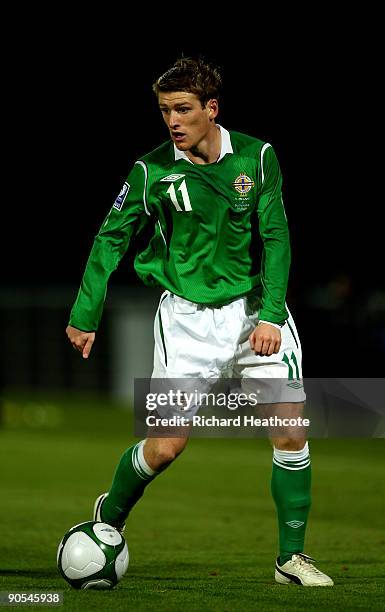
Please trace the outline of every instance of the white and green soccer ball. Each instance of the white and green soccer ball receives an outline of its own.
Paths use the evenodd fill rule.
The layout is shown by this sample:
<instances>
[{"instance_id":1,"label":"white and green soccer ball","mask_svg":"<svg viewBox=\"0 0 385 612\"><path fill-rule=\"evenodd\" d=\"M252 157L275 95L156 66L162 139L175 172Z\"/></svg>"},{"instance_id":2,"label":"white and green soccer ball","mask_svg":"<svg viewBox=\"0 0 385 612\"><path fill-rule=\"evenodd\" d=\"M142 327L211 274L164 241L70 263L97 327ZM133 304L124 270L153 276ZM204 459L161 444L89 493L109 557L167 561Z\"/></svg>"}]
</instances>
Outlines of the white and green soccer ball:
<instances>
[{"instance_id":1,"label":"white and green soccer ball","mask_svg":"<svg viewBox=\"0 0 385 612\"><path fill-rule=\"evenodd\" d=\"M127 569L129 561L129 555L127 545L121 534L112 526L103 522L89 521L74 526L65 534L58 547L57 558L58 569L65 580L73 587L79 589L111 589L120 581Z\"/></svg>"}]
</instances>

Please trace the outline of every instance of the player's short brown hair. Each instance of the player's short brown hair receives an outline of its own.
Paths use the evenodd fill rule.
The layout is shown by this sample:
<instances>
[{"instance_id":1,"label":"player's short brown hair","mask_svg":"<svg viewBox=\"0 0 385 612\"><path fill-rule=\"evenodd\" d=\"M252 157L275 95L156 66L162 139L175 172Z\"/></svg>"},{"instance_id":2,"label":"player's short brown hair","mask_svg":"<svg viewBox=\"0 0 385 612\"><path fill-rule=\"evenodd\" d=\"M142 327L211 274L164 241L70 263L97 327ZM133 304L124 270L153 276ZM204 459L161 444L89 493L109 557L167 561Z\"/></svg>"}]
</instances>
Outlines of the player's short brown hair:
<instances>
[{"instance_id":1,"label":"player's short brown hair","mask_svg":"<svg viewBox=\"0 0 385 612\"><path fill-rule=\"evenodd\" d=\"M173 66L169 69L154 82L152 87L154 92L157 96L161 92L185 91L195 94L199 99L203 108L208 100L214 98L218 100L222 84L222 78L219 69L215 66L207 62L202 58L183 57L178 59Z\"/></svg>"}]
</instances>

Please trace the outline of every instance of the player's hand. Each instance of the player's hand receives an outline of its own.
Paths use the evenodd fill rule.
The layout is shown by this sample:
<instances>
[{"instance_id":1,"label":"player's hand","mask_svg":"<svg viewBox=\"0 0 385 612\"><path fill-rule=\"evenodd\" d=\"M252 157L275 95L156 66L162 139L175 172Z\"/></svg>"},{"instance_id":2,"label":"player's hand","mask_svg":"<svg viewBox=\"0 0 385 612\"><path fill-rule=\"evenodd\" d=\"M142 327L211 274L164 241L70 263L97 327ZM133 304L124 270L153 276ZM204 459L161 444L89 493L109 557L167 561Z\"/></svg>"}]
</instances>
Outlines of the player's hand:
<instances>
[{"instance_id":1,"label":"player's hand","mask_svg":"<svg viewBox=\"0 0 385 612\"><path fill-rule=\"evenodd\" d=\"M250 347L258 356L270 356L274 353L278 353L281 345L281 330L267 323L259 323L249 337Z\"/></svg>"},{"instance_id":2,"label":"player's hand","mask_svg":"<svg viewBox=\"0 0 385 612\"><path fill-rule=\"evenodd\" d=\"M91 351L93 344L95 340L95 332L85 332L78 329L70 325L66 329L66 333L73 347L81 353L83 358L87 359Z\"/></svg>"}]
</instances>

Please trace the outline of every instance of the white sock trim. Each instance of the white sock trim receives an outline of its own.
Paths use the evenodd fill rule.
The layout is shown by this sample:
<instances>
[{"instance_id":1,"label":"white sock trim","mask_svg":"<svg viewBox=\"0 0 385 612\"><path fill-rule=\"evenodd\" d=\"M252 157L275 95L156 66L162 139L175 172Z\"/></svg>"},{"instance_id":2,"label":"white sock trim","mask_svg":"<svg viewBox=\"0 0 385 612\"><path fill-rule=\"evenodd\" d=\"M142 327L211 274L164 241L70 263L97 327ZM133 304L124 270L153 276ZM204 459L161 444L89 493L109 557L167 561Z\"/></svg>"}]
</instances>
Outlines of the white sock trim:
<instances>
[{"instance_id":1,"label":"white sock trim","mask_svg":"<svg viewBox=\"0 0 385 612\"><path fill-rule=\"evenodd\" d=\"M310 458L308 442L306 442L304 448L298 451L283 451L278 449L274 447L273 459L273 463L279 466L289 470L298 470L306 468L310 465Z\"/></svg>"},{"instance_id":2,"label":"white sock trim","mask_svg":"<svg viewBox=\"0 0 385 612\"><path fill-rule=\"evenodd\" d=\"M137 446L138 451L137 455L137 459L140 467L146 475L150 477L154 476L157 472L150 467L146 461L144 457L143 446L144 448L145 440L142 440Z\"/></svg>"}]
</instances>

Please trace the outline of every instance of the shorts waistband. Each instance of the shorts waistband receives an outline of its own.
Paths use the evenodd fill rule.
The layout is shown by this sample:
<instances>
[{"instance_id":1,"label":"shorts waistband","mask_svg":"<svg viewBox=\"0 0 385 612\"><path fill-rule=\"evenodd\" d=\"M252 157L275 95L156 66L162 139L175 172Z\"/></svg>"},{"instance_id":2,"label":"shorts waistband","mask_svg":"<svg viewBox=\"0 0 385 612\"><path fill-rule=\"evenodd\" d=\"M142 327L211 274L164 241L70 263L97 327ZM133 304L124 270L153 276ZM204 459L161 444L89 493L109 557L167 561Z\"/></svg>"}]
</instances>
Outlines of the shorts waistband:
<instances>
[{"instance_id":1,"label":"shorts waistband","mask_svg":"<svg viewBox=\"0 0 385 612\"><path fill-rule=\"evenodd\" d=\"M205 308L214 309L219 309L241 299L244 299L250 297L249 293L244 295L238 296L223 302L213 303L196 303L176 295L170 292L170 296L174 297L179 301L183 303L187 303L194 304L197 308L197 310L204 310Z\"/></svg>"}]
</instances>

